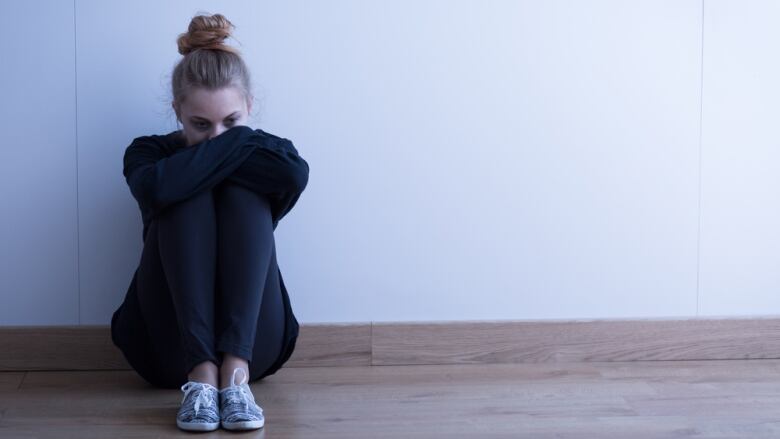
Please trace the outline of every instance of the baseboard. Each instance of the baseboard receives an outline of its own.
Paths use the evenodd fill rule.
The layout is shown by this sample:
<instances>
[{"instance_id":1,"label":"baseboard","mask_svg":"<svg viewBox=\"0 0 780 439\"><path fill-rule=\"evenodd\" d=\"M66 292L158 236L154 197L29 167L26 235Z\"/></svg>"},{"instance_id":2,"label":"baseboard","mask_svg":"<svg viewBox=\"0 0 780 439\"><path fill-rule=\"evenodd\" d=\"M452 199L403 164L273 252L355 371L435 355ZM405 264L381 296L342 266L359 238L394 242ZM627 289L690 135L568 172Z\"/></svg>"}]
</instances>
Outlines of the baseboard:
<instances>
[{"instance_id":1,"label":"baseboard","mask_svg":"<svg viewBox=\"0 0 780 439\"><path fill-rule=\"evenodd\" d=\"M322 324L301 324L296 349L284 367L437 364L466 364L559 362L766 359L780 358L780 318L707 318L679 319L488 321L390 322ZM83 326L0 326L0 371L41 370L121 370L130 368L120 351L112 344L108 325Z\"/></svg>"}]
</instances>

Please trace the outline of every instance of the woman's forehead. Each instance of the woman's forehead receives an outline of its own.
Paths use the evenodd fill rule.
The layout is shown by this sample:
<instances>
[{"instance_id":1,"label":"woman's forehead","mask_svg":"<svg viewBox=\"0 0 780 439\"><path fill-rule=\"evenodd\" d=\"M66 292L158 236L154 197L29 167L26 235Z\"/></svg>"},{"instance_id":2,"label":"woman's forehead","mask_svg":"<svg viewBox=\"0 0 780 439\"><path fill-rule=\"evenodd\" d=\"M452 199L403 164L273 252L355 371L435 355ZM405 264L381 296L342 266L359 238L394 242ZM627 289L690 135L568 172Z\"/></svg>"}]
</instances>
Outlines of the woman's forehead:
<instances>
[{"instance_id":1,"label":"woman's forehead","mask_svg":"<svg viewBox=\"0 0 780 439\"><path fill-rule=\"evenodd\" d=\"M194 89L189 95L183 106L185 111L189 113L193 116L210 119L221 119L232 115L245 109L246 103L240 93L233 86L216 90Z\"/></svg>"}]
</instances>

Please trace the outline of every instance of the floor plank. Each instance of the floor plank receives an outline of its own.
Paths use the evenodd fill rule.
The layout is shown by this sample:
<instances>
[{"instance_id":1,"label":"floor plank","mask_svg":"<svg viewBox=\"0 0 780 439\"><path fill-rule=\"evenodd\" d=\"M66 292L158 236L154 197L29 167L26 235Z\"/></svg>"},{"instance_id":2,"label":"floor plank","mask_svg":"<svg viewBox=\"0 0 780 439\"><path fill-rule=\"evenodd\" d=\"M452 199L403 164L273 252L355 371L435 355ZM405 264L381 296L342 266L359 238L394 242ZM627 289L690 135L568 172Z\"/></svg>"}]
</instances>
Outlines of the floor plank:
<instances>
[{"instance_id":1,"label":"floor plank","mask_svg":"<svg viewBox=\"0 0 780 439\"><path fill-rule=\"evenodd\" d=\"M240 437L307 438L467 438L482 437L587 438L763 438L780 437L780 360L680 361L486 364L482 365L429 365L284 368L250 387L266 415L266 427ZM0 374L0 438L91 438L192 437L192 433L182 432L175 427L175 415L183 395L180 390L158 389L150 386L132 371L31 371ZM230 437L235 433L219 430L200 437Z\"/></svg>"},{"instance_id":2,"label":"floor plank","mask_svg":"<svg viewBox=\"0 0 780 439\"><path fill-rule=\"evenodd\" d=\"M0 392L3 392L15 390L20 386L26 372L20 371L18 372L0 372Z\"/></svg>"}]
</instances>

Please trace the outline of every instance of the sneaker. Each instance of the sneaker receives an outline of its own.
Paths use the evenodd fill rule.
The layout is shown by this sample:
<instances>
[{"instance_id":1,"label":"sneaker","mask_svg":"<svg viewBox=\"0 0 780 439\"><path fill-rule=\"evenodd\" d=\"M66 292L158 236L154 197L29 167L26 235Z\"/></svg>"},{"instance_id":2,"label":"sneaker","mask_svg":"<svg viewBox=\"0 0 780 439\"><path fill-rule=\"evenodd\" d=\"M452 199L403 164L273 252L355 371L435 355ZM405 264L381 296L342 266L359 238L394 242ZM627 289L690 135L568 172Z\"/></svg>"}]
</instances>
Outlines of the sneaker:
<instances>
[{"instance_id":1,"label":"sneaker","mask_svg":"<svg viewBox=\"0 0 780 439\"><path fill-rule=\"evenodd\" d=\"M241 368L236 368L233 372L231 380L231 385L219 391L220 404L221 408L221 421L222 427L228 430L248 430L261 428L264 424L263 410L256 403L250 388L247 382L248 378L245 370ZM236 382L236 375L240 370L243 376L240 382Z\"/></svg>"},{"instance_id":2,"label":"sneaker","mask_svg":"<svg viewBox=\"0 0 780 439\"><path fill-rule=\"evenodd\" d=\"M196 431L213 431L220 427L220 418L218 402L218 390L211 384L192 381L189 381L180 388L185 392L182 403L177 415L177 425L181 430Z\"/></svg>"}]
</instances>

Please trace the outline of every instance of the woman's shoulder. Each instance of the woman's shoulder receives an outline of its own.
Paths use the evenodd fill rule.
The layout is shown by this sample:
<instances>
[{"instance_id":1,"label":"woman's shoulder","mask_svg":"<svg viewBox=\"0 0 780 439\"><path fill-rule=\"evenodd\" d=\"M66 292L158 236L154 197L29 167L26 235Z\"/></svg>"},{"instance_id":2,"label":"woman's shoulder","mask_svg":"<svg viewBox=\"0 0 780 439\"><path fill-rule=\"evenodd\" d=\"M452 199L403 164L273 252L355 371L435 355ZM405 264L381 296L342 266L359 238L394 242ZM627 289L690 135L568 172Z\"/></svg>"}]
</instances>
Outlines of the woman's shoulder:
<instances>
[{"instance_id":1,"label":"woman's shoulder","mask_svg":"<svg viewBox=\"0 0 780 439\"><path fill-rule=\"evenodd\" d=\"M138 136L133 139L127 149L135 149L139 148L144 149L151 149L158 150L167 154L175 151L181 147L186 145L186 139L180 129L164 134L151 134Z\"/></svg>"},{"instance_id":2,"label":"woman's shoulder","mask_svg":"<svg viewBox=\"0 0 780 439\"><path fill-rule=\"evenodd\" d=\"M174 149L186 146L187 142L182 130L180 129L164 134L155 136L159 142L173 149Z\"/></svg>"},{"instance_id":3,"label":"woman's shoulder","mask_svg":"<svg viewBox=\"0 0 780 439\"><path fill-rule=\"evenodd\" d=\"M163 134L150 134L137 136L132 140L131 144L147 143L162 146L184 144L186 141L181 130L178 130Z\"/></svg>"},{"instance_id":4,"label":"woman's shoulder","mask_svg":"<svg viewBox=\"0 0 780 439\"><path fill-rule=\"evenodd\" d=\"M261 136L269 139L277 141L286 140L284 137L259 128L254 128L253 131L254 131Z\"/></svg>"},{"instance_id":5,"label":"woman's shoulder","mask_svg":"<svg viewBox=\"0 0 780 439\"><path fill-rule=\"evenodd\" d=\"M254 130L263 140L266 145L270 146L281 147L295 150L295 148L292 141L285 137L263 130L259 128L255 128Z\"/></svg>"}]
</instances>

